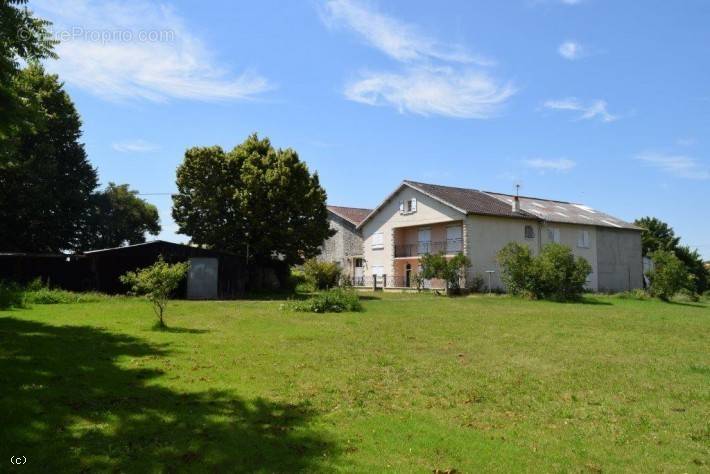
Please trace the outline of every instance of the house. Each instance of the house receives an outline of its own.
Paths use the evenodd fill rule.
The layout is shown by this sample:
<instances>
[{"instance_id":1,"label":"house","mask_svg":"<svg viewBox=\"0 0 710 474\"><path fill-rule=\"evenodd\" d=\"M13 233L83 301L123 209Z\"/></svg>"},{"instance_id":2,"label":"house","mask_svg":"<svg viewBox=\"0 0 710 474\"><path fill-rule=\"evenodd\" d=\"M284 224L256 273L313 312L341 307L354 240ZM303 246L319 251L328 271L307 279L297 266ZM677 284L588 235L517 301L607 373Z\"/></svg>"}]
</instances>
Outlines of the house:
<instances>
[{"instance_id":1,"label":"house","mask_svg":"<svg viewBox=\"0 0 710 474\"><path fill-rule=\"evenodd\" d=\"M528 245L536 255L548 242L557 242L569 246L575 255L583 257L591 264L593 270L586 283L591 291L620 291L642 287L642 254L640 228L582 204L407 181L403 183L357 225L363 240L363 271L371 284L374 275L385 280L387 287L406 288L415 286L413 278L420 270L419 261L422 254L443 252L451 256L461 252L469 257L472 264L465 277L467 283L480 276L495 289L503 289L496 255L502 247L512 241ZM424 282L435 288L442 282Z\"/></svg>"},{"instance_id":2,"label":"house","mask_svg":"<svg viewBox=\"0 0 710 474\"><path fill-rule=\"evenodd\" d=\"M324 242L321 255L317 258L323 261L337 262L343 270L344 277L358 284L363 284L363 244L361 235L357 226L373 209L356 208L327 205L328 217L331 229L335 230L335 234Z\"/></svg>"}]
</instances>

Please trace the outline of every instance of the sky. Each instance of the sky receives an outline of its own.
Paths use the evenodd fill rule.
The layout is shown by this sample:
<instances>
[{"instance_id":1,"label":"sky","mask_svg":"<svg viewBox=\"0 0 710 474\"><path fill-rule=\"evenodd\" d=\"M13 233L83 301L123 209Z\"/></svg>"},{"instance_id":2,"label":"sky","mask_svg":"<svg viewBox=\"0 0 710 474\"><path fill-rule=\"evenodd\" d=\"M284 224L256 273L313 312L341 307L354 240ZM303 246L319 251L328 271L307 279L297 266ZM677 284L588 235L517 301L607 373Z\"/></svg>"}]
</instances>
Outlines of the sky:
<instances>
[{"instance_id":1,"label":"sky","mask_svg":"<svg viewBox=\"0 0 710 474\"><path fill-rule=\"evenodd\" d=\"M186 242L169 215L176 171L188 147L219 145L229 150L255 131L280 148L293 148L319 177L332 205L375 208L403 179L511 193L519 183L523 195L583 203L628 221L648 215L667 221L683 239L710 260L710 27L710 2L703 0L633 2L609 0L407 1L326 0L237 2L154 2L150 1L30 0L29 7L52 23L60 59L45 63L48 70L59 74L82 116L85 146L102 182L128 183L159 208L164 240Z\"/></svg>"}]
</instances>

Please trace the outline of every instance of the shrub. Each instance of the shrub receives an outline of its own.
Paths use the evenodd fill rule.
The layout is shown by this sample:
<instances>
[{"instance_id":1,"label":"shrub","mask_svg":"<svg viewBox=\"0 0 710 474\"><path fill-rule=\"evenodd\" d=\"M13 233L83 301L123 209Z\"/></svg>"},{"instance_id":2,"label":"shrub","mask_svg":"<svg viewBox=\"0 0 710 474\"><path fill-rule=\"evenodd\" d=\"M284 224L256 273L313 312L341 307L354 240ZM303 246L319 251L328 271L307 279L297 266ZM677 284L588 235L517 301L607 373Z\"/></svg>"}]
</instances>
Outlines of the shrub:
<instances>
[{"instance_id":1,"label":"shrub","mask_svg":"<svg viewBox=\"0 0 710 474\"><path fill-rule=\"evenodd\" d=\"M341 269L339 264L334 262L324 262L314 258L306 261L303 266L303 270L305 275L306 281L310 283L314 288L319 290L331 288L337 286L341 276Z\"/></svg>"},{"instance_id":2,"label":"shrub","mask_svg":"<svg viewBox=\"0 0 710 474\"><path fill-rule=\"evenodd\" d=\"M684 265L673 252L665 250L658 250L650 254L653 262L653 269L646 273L650 281L649 291L654 296L666 302L683 288L690 288L694 283L693 278L689 273Z\"/></svg>"},{"instance_id":3,"label":"shrub","mask_svg":"<svg viewBox=\"0 0 710 474\"><path fill-rule=\"evenodd\" d=\"M534 257L526 245L510 242L498 254L498 261L501 268L501 277L510 293L524 295L536 298L564 301L578 299L582 295L587 277L592 269L590 264L584 259L580 257L575 257L569 247L555 243L546 244L539 256Z\"/></svg>"},{"instance_id":4,"label":"shrub","mask_svg":"<svg viewBox=\"0 0 710 474\"><path fill-rule=\"evenodd\" d=\"M617 296L622 299L646 300L651 296L645 290L636 288L632 290L619 293Z\"/></svg>"},{"instance_id":5,"label":"shrub","mask_svg":"<svg viewBox=\"0 0 710 474\"><path fill-rule=\"evenodd\" d=\"M336 288L321 292L308 300L293 302L292 309L296 311L321 313L332 312L340 313L345 311L354 312L363 309L358 296L354 290L348 290Z\"/></svg>"},{"instance_id":6,"label":"shrub","mask_svg":"<svg viewBox=\"0 0 710 474\"><path fill-rule=\"evenodd\" d=\"M497 260L501 269L501 279L510 293L515 294L528 294L531 292L533 267L533 257L529 247L515 242L510 242L499 251L497 255Z\"/></svg>"},{"instance_id":7,"label":"shrub","mask_svg":"<svg viewBox=\"0 0 710 474\"><path fill-rule=\"evenodd\" d=\"M472 293L481 293L485 291L486 287L485 280L481 274L475 274L468 283L469 291Z\"/></svg>"},{"instance_id":8,"label":"shrub","mask_svg":"<svg viewBox=\"0 0 710 474\"><path fill-rule=\"evenodd\" d=\"M19 308L24 306L24 296L22 287L14 282L8 281L0 281L0 309L9 309L13 307Z\"/></svg>"},{"instance_id":9,"label":"shrub","mask_svg":"<svg viewBox=\"0 0 710 474\"><path fill-rule=\"evenodd\" d=\"M425 254L421 256L420 262L422 267L421 276L425 279L443 279L446 283L447 294L450 289L457 293L460 288L460 281L464 274L466 269L470 266L470 259L461 253L451 258L447 259L442 252L437 254Z\"/></svg>"},{"instance_id":10,"label":"shrub","mask_svg":"<svg viewBox=\"0 0 710 474\"><path fill-rule=\"evenodd\" d=\"M591 265L584 259L580 257L575 257L569 247L555 243L550 243L545 246L539 256L534 259L533 274L534 288L531 289L537 297L564 301L578 299L584 291L586 280L592 269Z\"/></svg>"},{"instance_id":11,"label":"shrub","mask_svg":"<svg viewBox=\"0 0 710 474\"><path fill-rule=\"evenodd\" d=\"M162 328L166 326L164 322L163 315L169 298L185 277L188 269L188 263L184 262L172 264L166 263L161 255L156 262L151 266L132 272L128 272L124 275L120 277L121 282L130 286L133 293L139 295L143 295L152 303L154 311L159 320L159 326Z\"/></svg>"}]
</instances>

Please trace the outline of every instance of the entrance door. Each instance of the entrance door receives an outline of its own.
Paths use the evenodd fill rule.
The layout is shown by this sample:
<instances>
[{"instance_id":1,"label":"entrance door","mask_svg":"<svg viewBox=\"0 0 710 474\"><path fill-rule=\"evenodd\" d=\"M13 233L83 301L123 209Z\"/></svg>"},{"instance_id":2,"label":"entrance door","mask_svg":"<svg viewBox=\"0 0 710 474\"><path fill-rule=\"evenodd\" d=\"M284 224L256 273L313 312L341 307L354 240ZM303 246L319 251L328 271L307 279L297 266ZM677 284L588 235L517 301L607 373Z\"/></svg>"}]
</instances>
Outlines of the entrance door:
<instances>
[{"instance_id":1,"label":"entrance door","mask_svg":"<svg viewBox=\"0 0 710 474\"><path fill-rule=\"evenodd\" d=\"M363 261L360 257L355 259L354 276L353 274L354 280L353 284L357 286L364 286L364 272Z\"/></svg>"},{"instance_id":2,"label":"entrance door","mask_svg":"<svg viewBox=\"0 0 710 474\"><path fill-rule=\"evenodd\" d=\"M218 295L218 259L214 258L191 258L189 261L189 266L187 288L187 299L217 299Z\"/></svg>"},{"instance_id":3,"label":"entrance door","mask_svg":"<svg viewBox=\"0 0 710 474\"><path fill-rule=\"evenodd\" d=\"M423 228L418 230L418 254L430 253L431 235L431 228Z\"/></svg>"}]
</instances>

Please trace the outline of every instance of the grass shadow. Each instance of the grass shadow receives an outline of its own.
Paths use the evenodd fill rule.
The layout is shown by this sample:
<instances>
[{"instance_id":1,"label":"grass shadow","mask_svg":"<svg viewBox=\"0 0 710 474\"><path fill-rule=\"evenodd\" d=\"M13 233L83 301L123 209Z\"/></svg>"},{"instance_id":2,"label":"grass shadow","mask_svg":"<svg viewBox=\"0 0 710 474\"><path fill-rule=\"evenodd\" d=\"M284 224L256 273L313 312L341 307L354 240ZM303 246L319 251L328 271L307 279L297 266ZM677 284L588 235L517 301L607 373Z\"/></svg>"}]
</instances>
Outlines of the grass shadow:
<instances>
[{"instance_id":1,"label":"grass shadow","mask_svg":"<svg viewBox=\"0 0 710 474\"><path fill-rule=\"evenodd\" d=\"M318 414L307 404L287 404L261 398L246 400L229 391L177 392L155 382L164 372L141 367L144 361L171 357L167 346L157 346L127 335L116 334L90 327L58 326L0 316L0 410L2 426L0 433L0 460L23 454L28 460L22 471L47 472L164 472L187 471L203 472L246 471L273 472L318 471L321 461L337 454L335 445L310 427L311 419Z\"/></svg>"},{"instance_id":2,"label":"grass shadow","mask_svg":"<svg viewBox=\"0 0 710 474\"><path fill-rule=\"evenodd\" d=\"M158 323L156 323L152 326L152 330L160 332L170 333L185 334L203 334L211 332L210 330L204 329L183 328L179 327L167 326L162 326Z\"/></svg>"},{"instance_id":3,"label":"grass shadow","mask_svg":"<svg viewBox=\"0 0 710 474\"><path fill-rule=\"evenodd\" d=\"M692 302L672 301L668 301L665 303L672 305L688 307L699 308L706 308L709 306L700 302Z\"/></svg>"}]
</instances>

